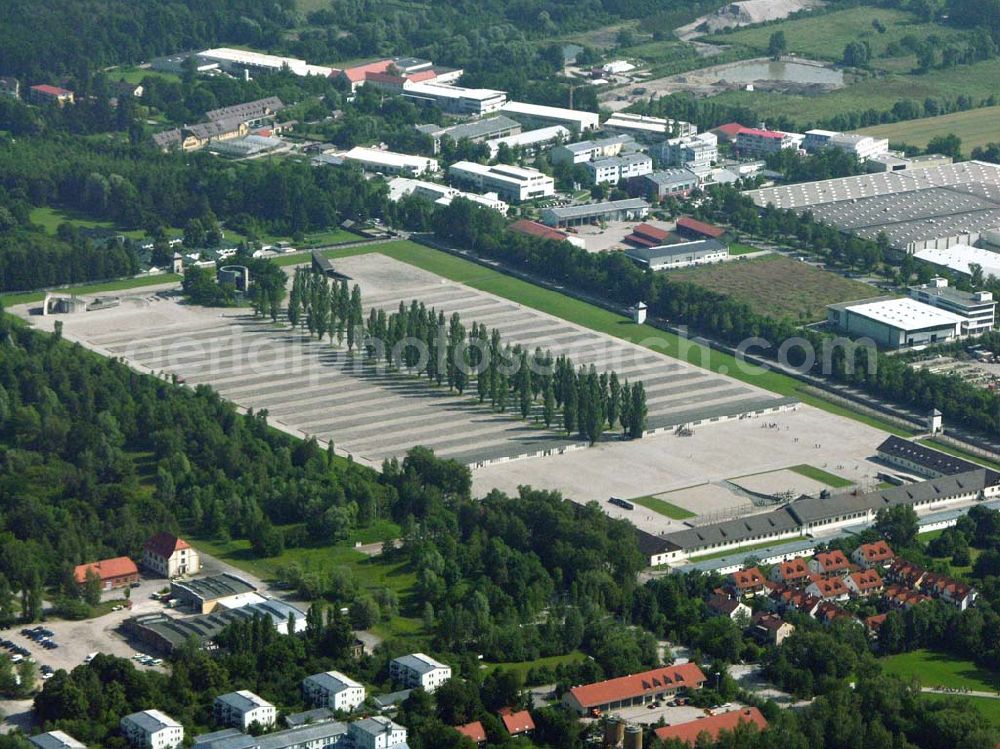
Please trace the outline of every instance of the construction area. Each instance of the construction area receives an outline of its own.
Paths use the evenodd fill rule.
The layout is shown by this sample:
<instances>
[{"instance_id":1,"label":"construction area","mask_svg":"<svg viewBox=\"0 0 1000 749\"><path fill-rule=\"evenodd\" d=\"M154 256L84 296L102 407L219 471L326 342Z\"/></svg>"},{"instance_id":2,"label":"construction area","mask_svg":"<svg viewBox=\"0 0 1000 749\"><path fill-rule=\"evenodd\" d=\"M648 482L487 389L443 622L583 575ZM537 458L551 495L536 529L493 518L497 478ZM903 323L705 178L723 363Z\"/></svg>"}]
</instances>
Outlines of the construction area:
<instances>
[{"instance_id":1,"label":"construction area","mask_svg":"<svg viewBox=\"0 0 1000 749\"><path fill-rule=\"evenodd\" d=\"M439 454L478 467L518 458L558 453L579 445L576 440L509 413L497 414L467 395L462 397L429 386L424 378L382 371L342 348L290 330L285 322L257 319L246 309L202 308L182 303L175 286L124 300L116 307L81 314L41 317L26 307L13 309L35 324L50 329L58 318L63 324L63 335L108 356L122 357L143 371L176 376L188 385L207 384L241 407L268 411L270 423L291 433L330 441L357 460L376 467L386 458L403 456L414 445L425 445ZM391 311L414 298L449 315L458 312L468 330L474 321L499 329L505 341L533 350L537 346L571 357L575 364L616 371L621 379L641 380L646 388L649 432L671 431L679 425L697 426L790 408L794 401L716 374L445 279L376 253L338 260L336 269L360 285L366 310L376 306ZM613 437L603 444L631 451L641 444L663 441L651 435L649 439L625 444Z\"/></svg>"},{"instance_id":2,"label":"construction area","mask_svg":"<svg viewBox=\"0 0 1000 749\"><path fill-rule=\"evenodd\" d=\"M700 17L689 24L673 29L677 38L685 41L721 30L783 19L794 13L823 7L825 3L820 0L743 0L727 4L715 11Z\"/></svg>"}]
</instances>

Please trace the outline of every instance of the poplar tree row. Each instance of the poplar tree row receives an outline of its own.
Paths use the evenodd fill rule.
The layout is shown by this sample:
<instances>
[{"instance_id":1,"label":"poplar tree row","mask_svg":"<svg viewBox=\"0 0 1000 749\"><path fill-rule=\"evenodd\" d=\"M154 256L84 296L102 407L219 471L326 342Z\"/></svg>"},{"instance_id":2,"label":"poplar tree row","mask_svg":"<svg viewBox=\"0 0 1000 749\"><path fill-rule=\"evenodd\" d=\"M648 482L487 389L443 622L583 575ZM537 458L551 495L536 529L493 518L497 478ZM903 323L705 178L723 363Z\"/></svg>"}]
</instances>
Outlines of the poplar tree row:
<instances>
[{"instance_id":1,"label":"poplar tree row","mask_svg":"<svg viewBox=\"0 0 1000 749\"><path fill-rule=\"evenodd\" d=\"M457 312L446 318L443 313L414 300L407 306L401 301L397 311L389 314L374 307L369 313L365 341L366 354L372 360L385 362L389 367L427 376L428 380L464 395L474 378L479 403L489 402L492 409L502 413L513 407L526 419L532 416L549 427L557 426L557 416L561 416L561 427L569 434L576 432L593 445L607 429L620 429L627 438L642 438L648 411L642 382L622 384L614 371L598 374L594 366L576 368L567 356L553 357L551 352L536 348L532 353L519 344L504 343L498 329L488 330L485 324L474 322L468 332Z\"/></svg>"},{"instance_id":2,"label":"poplar tree row","mask_svg":"<svg viewBox=\"0 0 1000 749\"><path fill-rule=\"evenodd\" d=\"M289 321L293 328L301 326L320 339L327 335L332 345L335 337L340 346L346 337L348 348L352 351L361 346L360 334L363 324L363 314L360 288L356 283L350 291L346 280L331 283L326 275L301 268L296 270L289 298L287 313Z\"/></svg>"}]
</instances>

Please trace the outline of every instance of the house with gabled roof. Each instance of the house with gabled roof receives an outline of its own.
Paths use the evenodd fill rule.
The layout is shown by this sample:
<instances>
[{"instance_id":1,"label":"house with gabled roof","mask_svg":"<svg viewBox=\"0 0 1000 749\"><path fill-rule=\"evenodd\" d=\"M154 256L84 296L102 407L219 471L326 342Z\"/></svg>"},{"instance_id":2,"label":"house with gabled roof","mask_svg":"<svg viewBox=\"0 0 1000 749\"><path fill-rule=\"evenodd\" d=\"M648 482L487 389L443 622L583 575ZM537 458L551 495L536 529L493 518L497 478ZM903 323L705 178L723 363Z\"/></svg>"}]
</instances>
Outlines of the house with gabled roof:
<instances>
[{"instance_id":1,"label":"house with gabled roof","mask_svg":"<svg viewBox=\"0 0 1000 749\"><path fill-rule=\"evenodd\" d=\"M149 538L144 546L142 563L144 567L157 574L167 578L197 574L201 568L199 553L184 540L171 533L162 531Z\"/></svg>"},{"instance_id":2,"label":"house with gabled roof","mask_svg":"<svg viewBox=\"0 0 1000 749\"><path fill-rule=\"evenodd\" d=\"M884 540L880 540L873 543L861 544L851 555L851 560L856 564L864 569L878 568L883 569L889 566L895 558L895 554L889 545Z\"/></svg>"},{"instance_id":3,"label":"house with gabled roof","mask_svg":"<svg viewBox=\"0 0 1000 749\"><path fill-rule=\"evenodd\" d=\"M531 714L526 710L522 710L516 711L508 707L499 709L498 713L508 733L513 737L524 735L530 735L535 729L535 725Z\"/></svg>"},{"instance_id":4,"label":"house with gabled roof","mask_svg":"<svg viewBox=\"0 0 1000 749\"><path fill-rule=\"evenodd\" d=\"M586 685L571 688L563 696L563 704L582 715L603 713L609 710L644 704L671 697L681 691L701 689L707 680L698 665L690 662L682 664L657 668L637 674L624 676Z\"/></svg>"},{"instance_id":5,"label":"house with gabled roof","mask_svg":"<svg viewBox=\"0 0 1000 749\"><path fill-rule=\"evenodd\" d=\"M487 738L484 727L480 721L475 721L454 727L454 730L470 739L479 747L483 746L487 743Z\"/></svg>"},{"instance_id":6,"label":"house with gabled roof","mask_svg":"<svg viewBox=\"0 0 1000 749\"><path fill-rule=\"evenodd\" d=\"M868 569L851 573L843 580L852 595L863 597L880 594L884 589L884 584L882 578L876 569Z\"/></svg>"},{"instance_id":7,"label":"house with gabled roof","mask_svg":"<svg viewBox=\"0 0 1000 749\"><path fill-rule=\"evenodd\" d=\"M662 741L675 740L694 746L701 735L706 735L710 742L715 742L724 731L731 732L741 725L754 725L761 731L765 730L769 724L757 707L746 707L741 709L701 718L688 722L670 726L665 726L655 729L654 733L656 737Z\"/></svg>"},{"instance_id":8,"label":"house with gabled roof","mask_svg":"<svg viewBox=\"0 0 1000 749\"><path fill-rule=\"evenodd\" d=\"M805 589L806 593L825 601L847 601L850 597L850 593L849 589L842 578L838 577L824 577L819 575L815 575L812 581Z\"/></svg>"},{"instance_id":9,"label":"house with gabled roof","mask_svg":"<svg viewBox=\"0 0 1000 749\"><path fill-rule=\"evenodd\" d=\"M751 567L731 573L727 582L729 589L741 596L755 596L763 592L765 588L766 579L757 567Z\"/></svg>"},{"instance_id":10,"label":"house with gabled roof","mask_svg":"<svg viewBox=\"0 0 1000 749\"><path fill-rule=\"evenodd\" d=\"M797 558L777 563L772 568L770 572L770 578L773 582L793 586L807 585L810 580L810 571L808 563L801 556Z\"/></svg>"},{"instance_id":11,"label":"house with gabled roof","mask_svg":"<svg viewBox=\"0 0 1000 749\"><path fill-rule=\"evenodd\" d=\"M832 550L830 551L817 553L809 563L810 571L815 574L830 575L845 575L850 569L850 563L842 551L838 550Z\"/></svg>"}]
</instances>

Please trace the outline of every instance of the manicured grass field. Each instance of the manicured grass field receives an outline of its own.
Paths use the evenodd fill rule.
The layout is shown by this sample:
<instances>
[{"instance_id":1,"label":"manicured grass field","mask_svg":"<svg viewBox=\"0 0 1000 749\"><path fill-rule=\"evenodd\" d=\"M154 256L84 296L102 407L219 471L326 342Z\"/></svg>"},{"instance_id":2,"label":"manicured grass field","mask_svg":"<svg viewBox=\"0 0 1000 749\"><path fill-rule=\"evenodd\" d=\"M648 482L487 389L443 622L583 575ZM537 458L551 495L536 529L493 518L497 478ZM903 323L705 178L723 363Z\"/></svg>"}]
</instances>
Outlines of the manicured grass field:
<instances>
[{"instance_id":1,"label":"manicured grass field","mask_svg":"<svg viewBox=\"0 0 1000 749\"><path fill-rule=\"evenodd\" d=\"M979 667L971 661L958 659L946 654L921 649L910 652L891 656L879 659L886 672L895 674L905 679L915 678L922 686L931 687L964 688L976 691L997 692L1000 687L1000 673L990 671Z\"/></svg>"},{"instance_id":2,"label":"manicured grass field","mask_svg":"<svg viewBox=\"0 0 1000 749\"><path fill-rule=\"evenodd\" d=\"M148 77L161 78L170 81L180 81L180 76L167 72L145 69L134 67L122 67L111 70L107 72L108 80L115 81L123 80L134 85L141 83L143 79Z\"/></svg>"},{"instance_id":3,"label":"manicured grass field","mask_svg":"<svg viewBox=\"0 0 1000 749\"><path fill-rule=\"evenodd\" d=\"M774 254L739 262L720 263L670 271L670 278L690 282L727 295L747 304L757 313L777 318L785 317L797 322L810 322L825 319L827 304L873 297L875 292L869 286L788 258L781 255Z\"/></svg>"},{"instance_id":4,"label":"manicured grass field","mask_svg":"<svg viewBox=\"0 0 1000 749\"><path fill-rule=\"evenodd\" d=\"M845 488L853 485L853 482L846 479L810 465L804 464L789 467L789 470L827 485L833 488Z\"/></svg>"},{"instance_id":5,"label":"manicured grass field","mask_svg":"<svg viewBox=\"0 0 1000 749\"><path fill-rule=\"evenodd\" d=\"M30 211L29 218L31 222L40 226L48 233L55 234L59 225L63 223L70 223L82 228L92 228L114 229L113 224L109 221L88 218L75 212L52 207L37 207ZM121 231L122 234L131 238L139 239L146 235L142 230Z\"/></svg>"},{"instance_id":6,"label":"manicured grass field","mask_svg":"<svg viewBox=\"0 0 1000 749\"><path fill-rule=\"evenodd\" d=\"M499 668L515 672L519 674L523 682L527 674L532 668L545 667L554 668L560 665L584 660L586 656L581 652L577 650L564 655L544 657L529 661L511 662L483 662L482 667L487 670L491 670Z\"/></svg>"},{"instance_id":7,"label":"manicured grass field","mask_svg":"<svg viewBox=\"0 0 1000 749\"><path fill-rule=\"evenodd\" d=\"M993 106L953 113L939 116L882 125L866 128L858 131L865 134L889 139L891 143L904 143L921 147L925 147L932 138L954 134L961 138L963 151L967 154L977 146L983 146L991 142L1000 142L1000 106Z\"/></svg>"},{"instance_id":8,"label":"manicured grass field","mask_svg":"<svg viewBox=\"0 0 1000 749\"><path fill-rule=\"evenodd\" d=\"M681 520L696 516L695 514L675 505L658 498L651 496L642 496L628 500L660 514L676 520Z\"/></svg>"},{"instance_id":9,"label":"manicured grass field","mask_svg":"<svg viewBox=\"0 0 1000 749\"><path fill-rule=\"evenodd\" d=\"M867 42L871 47L875 68L882 63L881 57L890 43L898 43L904 36L911 35L921 40L934 33L944 42L962 35L958 30L932 23L923 23L913 14L906 11L886 8L858 7L787 20L774 24L766 24L722 34L703 37L701 41L707 41L744 46L766 55L771 34L779 30L784 32L790 52L800 56L837 61L842 59L845 46L852 41ZM876 18L886 27L885 33L879 33L872 24Z\"/></svg>"}]
</instances>

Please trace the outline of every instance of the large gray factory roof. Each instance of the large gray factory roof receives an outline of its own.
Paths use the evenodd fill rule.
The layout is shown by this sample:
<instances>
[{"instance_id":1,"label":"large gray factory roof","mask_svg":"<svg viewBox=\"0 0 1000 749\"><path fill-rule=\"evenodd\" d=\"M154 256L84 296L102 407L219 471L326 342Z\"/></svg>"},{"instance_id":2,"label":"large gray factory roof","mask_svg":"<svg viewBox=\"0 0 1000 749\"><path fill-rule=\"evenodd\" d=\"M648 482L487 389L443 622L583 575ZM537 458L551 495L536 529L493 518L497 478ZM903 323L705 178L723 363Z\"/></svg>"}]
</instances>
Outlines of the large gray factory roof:
<instances>
[{"instance_id":1,"label":"large gray factory roof","mask_svg":"<svg viewBox=\"0 0 1000 749\"><path fill-rule=\"evenodd\" d=\"M749 191L748 195L760 206L772 204L777 208L811 212L817 221L868 239L875 239L881 231L885 233L891 246L902 249L911 243L943 237L956 237L1000 226L1000 166L975 161L895 172L860 175L823 181L786 185Z\"/></svg>"}]
</instances>

